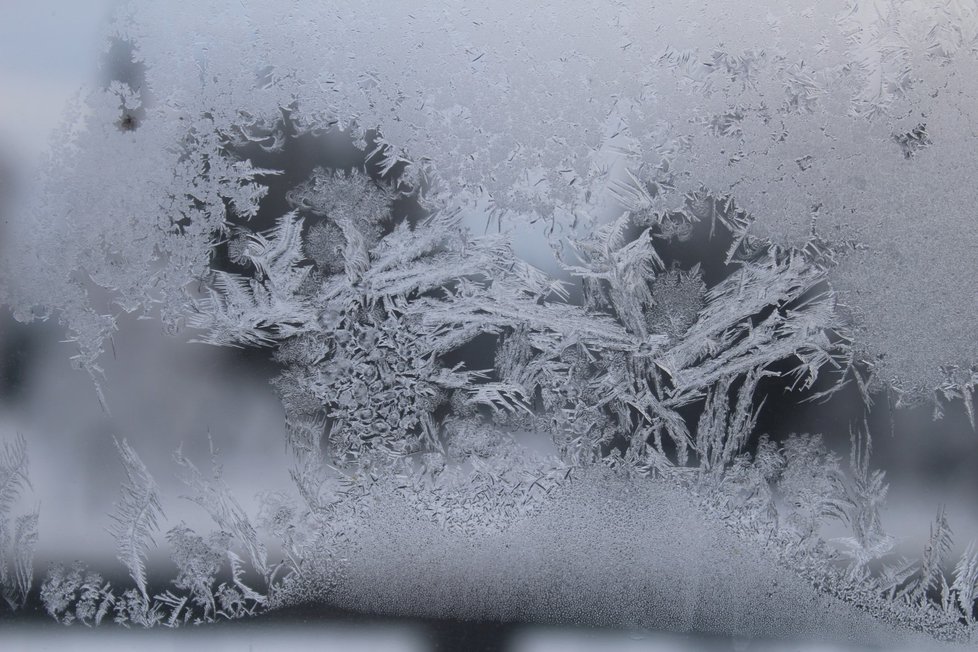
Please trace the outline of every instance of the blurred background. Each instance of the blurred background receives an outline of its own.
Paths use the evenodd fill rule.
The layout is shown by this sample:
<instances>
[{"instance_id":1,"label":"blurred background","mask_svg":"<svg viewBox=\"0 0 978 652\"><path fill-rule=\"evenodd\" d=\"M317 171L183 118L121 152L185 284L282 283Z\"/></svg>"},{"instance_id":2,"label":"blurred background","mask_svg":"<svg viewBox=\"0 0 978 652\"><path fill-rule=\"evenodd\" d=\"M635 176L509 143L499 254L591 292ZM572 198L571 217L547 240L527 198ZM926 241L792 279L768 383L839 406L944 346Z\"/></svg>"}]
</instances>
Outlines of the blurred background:
<instances>
[{"instance_id":1,"label":"blurred background","mask_svg":"<svg viewBox=\"0 0 978 652\"><path fill-rule=\"evenodd\" d=\"M127 438L161 486L168 521L209 529L209 519L195 506L179 499L181 488L171 456L178 446L202 468L207 468L208 435L220 452L226 479L248 512L255 514L257 492L290 489L283 411L268 381L276 372L266 353L220 349L187 342L193 335L165 336L159 323L123 315L110 352L103 360L108 411L102 409L88 375L69 366L73 345L63 342L66 333L53 321L21 325L0 307L0 437L9 439L19 432L28 438L34 501L41 506L38 566L42 571L48 562L84 559L95 567L116 565L107 517L124 475L112 438ZM31 192L32 169L42 159L66 104L84 84L98 83L105 48L98 35L115 2L111 0L0 0L0 239L4 223L16 218L19 200ZM881 394L868 418L874 438L874 467L885 469L892 488L883 524L909 554L919 555L939 505L946 505L959 553L971 538L978 538L978 440L961 405L951 407L942 421L932 421L930 407L895 410L891 397ZM761 425L778 437L791 432L821 432L834 449L846 458L850 425L862 421L862 409L850 394L828 405L801 404L771 396ZM635 651L705 649L706 641L673 637L613 633L569 634L562 630L528 628L509 638L511 649L523 651L606 649ZM420 629L400 628L309 633L310 647L332 639L337 650L430 650L430 641ZM540 238L535 253L523 238L521 254L544 267L550 256ZM102 649L132 644L121 637L90 639ZM782 649L759 643L739 648L731 641L721 641L717 649ZM270 649L275 643L253 632L252 649ZM15 631L6 631L7 649L19 649ZM50 648L64 644L57 634L50 634ZM303 649L302 632L295 634L295 649ZM842 648L791 646L797 650ZM220 643L231 650L231 638Z\"/></svg>"},{"instance_id":2,"label":"blurred background","mask_svg":"<svg viewBox=\"0 0 978 652\"><path fill-rule=\"evenodd\" d=\"M177 630L128 631L90 630L58 628L14 627L0 631L0 642L10 649L40 649L112 652L130 650L137 646L145 652L167 652L182 649L205 649L217 652L237 652L243 649L255 652L279 650L338 652L554 652L868 652L870 648L821 643L719 639L638 631L628 632L605 630L524 626L505 628L452 624L441 622L415 623L376 621L355 625L339 623L294 623L259 627L240 622L203 628L185 628ZM928 648L886 648L891 652L929 652Z\"/></svg>"},{"instance_id":3,"label":"blurred background","mask_svg":"<svg viewBox=\"0 0 978 652\"><path fill-rule=\"evenodd\" d=\"M191 336L170 337L163 334L159 323L123 314L111 354L104 357L108 412L102 409L87 374L73 370L68 361L74 350L55 320L24 325L15 321L6 308L0 308L0 437L10 440L19 431L28 439L34 500L41 504L39 567L53 560L87 559L97 564L114 563L113 542L104 527L124 474L112 438L129 439L161 486L167 515L172 521L210 527L206 513L180 498L181 489L171 457L178 445L202 469L208 468L208 433L221 454L226 477L247 510L256 512L255 493L289 487L288 460L285 453L284 414L268 382L273 370L263 355L250 358L240 352L187 343ZM21 199L31 192L32 170L43 157L68 103L84 85L98 84L111 64L99 35L115 4L114 0L40 1L4 0L0 5L0 225L15 218Z\"/></svg>"}]
</instances>

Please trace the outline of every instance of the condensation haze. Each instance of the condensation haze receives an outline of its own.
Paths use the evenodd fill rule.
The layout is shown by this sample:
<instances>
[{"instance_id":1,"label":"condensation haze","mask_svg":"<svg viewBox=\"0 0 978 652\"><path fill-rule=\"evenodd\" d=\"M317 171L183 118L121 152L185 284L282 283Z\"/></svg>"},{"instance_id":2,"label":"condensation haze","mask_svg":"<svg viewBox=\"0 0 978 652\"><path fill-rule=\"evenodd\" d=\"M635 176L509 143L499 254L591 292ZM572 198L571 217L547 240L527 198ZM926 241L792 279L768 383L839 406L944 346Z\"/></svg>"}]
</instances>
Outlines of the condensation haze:
<instances>
[{"instance_id":1,"label":"condensation haze","mask_svg":"<svg viewBox=\"0 0 978 652\"><path fill-rule=\"evenodd\" d=\"M978 1L828 0L822 2L511 0L121 2L48 0L0 5L0 421L0 588L24 620L0 624L0 646L128 648L142 632L87 631L84 591L53 599L50 569L80 559L114 586L88 590L121 625L207 624L171 634L194 646L227 646L412 650L477 645L486 650L959 649L977 642L978 443L973 395L978 382L978 214ZM35 513L30 592L14 588L7 518L25 532ZM223 570L191 580L188 568L216 551ZM131 585L146 622L118 606ZM29 453L30 482L18 481L20 441ZM219 616L217 596L227 588L241 599Z\"/></svg>"}]
</instances>

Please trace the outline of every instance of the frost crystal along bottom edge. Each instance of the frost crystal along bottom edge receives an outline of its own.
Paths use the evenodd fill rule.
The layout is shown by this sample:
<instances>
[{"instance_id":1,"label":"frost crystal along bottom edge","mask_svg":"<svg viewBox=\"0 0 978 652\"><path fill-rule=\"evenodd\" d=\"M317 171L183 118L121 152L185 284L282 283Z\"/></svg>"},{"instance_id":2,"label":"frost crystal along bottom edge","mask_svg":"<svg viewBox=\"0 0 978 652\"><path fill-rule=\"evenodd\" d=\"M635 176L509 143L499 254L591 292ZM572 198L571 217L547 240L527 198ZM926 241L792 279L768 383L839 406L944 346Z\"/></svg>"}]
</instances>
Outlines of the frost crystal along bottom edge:
<instances>
[{"instance_id":1,"label":"frost crystal along bottom edge","mask_svg":"<svg viewBox=\"0 0 978 652\"><path fill-rule=\"evenodd\" d=\"M0 21L0 645L7 649L173 647L369 650L964 650L978 645L978 444L974 408L978 353L972 192L978 3L835 0L804 6L620 2L380 3L210 1L178 9L141 1L77 3L12 1Z\"/></svg>"}]
</instances>

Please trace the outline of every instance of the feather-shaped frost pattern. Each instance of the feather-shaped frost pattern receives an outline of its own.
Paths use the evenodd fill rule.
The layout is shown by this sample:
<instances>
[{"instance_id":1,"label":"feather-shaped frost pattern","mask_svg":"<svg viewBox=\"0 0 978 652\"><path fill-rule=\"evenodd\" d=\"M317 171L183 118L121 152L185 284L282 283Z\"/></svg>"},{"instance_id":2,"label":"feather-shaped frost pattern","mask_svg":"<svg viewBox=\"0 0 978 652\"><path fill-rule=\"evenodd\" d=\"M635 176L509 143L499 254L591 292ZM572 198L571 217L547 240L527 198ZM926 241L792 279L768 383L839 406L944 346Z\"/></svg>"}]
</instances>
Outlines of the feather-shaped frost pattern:
<instances>
[{"instance_id":1,"label":"feather-shaped frost pattern","mask_svg":"<svg viewBox=\"0 0 978 652\"><path fill-rule=\"evenodd\" d=\"M205 333L198 341L219 346L269 346L280 340L317 327L316 314L305 297L299 296L298 291L312 267L300 264L305 258L302 248L301 218L290 212L279 219L276 227L264 234L250 234L242 256L254 264L256 271L254 278L218 270L212 272L208 296L193 302L187 320L188 325Z\"/></svg>"},{"instance_id":2,"label":"feather-shaped frost pattern","mask_svg":"<svg viewBox=\"0 0 978 652\"><path fill-rule=\"evenodd\" d=\"M249 233L247 237L248 241L243 255L253 263L257 271L256 277L260 280L271 277L273 273L277 281L288 277L293 267L305 257L301 250L301 226L303 221L293 211L278 218L276 226L265 233Z\"/></svg>"},{"instance_id":3,"label":"feather-shaped frost pattern","mask_svg":"<svg viewBox=\"0 0 978 652\"><path fill-rule=\"evenodd\" d=\"M950 589L954 592L956 604L969 624L973 624L976 601L978 594L978 551L973 540L968 546L955 566L953 574L954 578Z\"/></svg>"},{"instance_id":4,"label":"feather-shaped frost pattern","mask_svg":"<svg viewBox=\"0 0 978 652\"><path fill-rule=\"evenodd\" d=\"M211 459L212 473L210 478L206 477L182 452L180 448L174 453L174 460L186 471L181 480L194 492L187 498L201 507L208 513L221 530L230 534L245 548L255 569L264 576L267 570L267 557L266 548L245 510L234 496L223 477L222 467L218 464L217 452L211 444Z\"/></svg>"},{"instance_id":5,"label":"feather-shaped frost pattern","mask_svg":"<svg viewBox=\"0 0 978 652\"><path fill-rule=\"evenodd\" d=\"M125 565L144 600L148 600L145 563L149 548L155 545L153 535L159 530L159 522L163 515L158 486L152 476L135 451L126 440L114 440L125 469L126 480L121 487L121 495L111 516L112 522L109 531L115 539L119 560Z\"/></svg>"},{"instance_id":6,"label":"feather-shaped frost pattern","mask_svg":"<svg viewBox=\"0 0 978 652\"><path fill-rule=\"evenodd\" d=\"M6 514L17 500L20 493L25 486L29 486L27 442L23 434L19 433L12 442L4 441L0 451L0 514Z\"/></svg>"}]
</instances>

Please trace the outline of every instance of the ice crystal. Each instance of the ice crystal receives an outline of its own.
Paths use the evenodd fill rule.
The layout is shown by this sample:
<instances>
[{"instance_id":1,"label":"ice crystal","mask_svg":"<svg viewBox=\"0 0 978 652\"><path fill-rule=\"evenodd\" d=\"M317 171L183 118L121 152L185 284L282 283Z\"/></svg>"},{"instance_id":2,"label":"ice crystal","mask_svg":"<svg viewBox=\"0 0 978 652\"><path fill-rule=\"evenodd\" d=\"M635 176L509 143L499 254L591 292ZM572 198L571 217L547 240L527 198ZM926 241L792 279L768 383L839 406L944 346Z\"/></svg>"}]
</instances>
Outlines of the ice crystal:
<instances>
[{"instance_id":1,"label":"ice crystal","mask_svg":"<svg viewBox=\"0 0 978 652\"><path fill-rule=\"evenodd\" d=\"M167 539L173 551L172 558L178 569L178 574L173 584L178 588L189 591L192 600L203 608L205 618L215 613L217 609L212 593L212 585L217 574L223 565L224 551L227 547L229 535L221 533L206 540L185 526L176 526L167 533Z\"/></svg>"},{"instance_id":2,"label":"ice crystal","mask_svg":"<svg viewBox=\"0 0 978 652\"><path fill-rule=\"evenodd\" d=\"M121 498L116 504L111 532L116 541L119 559L127 568L143 599L147 599L145 560L148 548L154 544L153 535L158 528L158 522L163 514L157 485L136 453L126 441L122 440L116 444L127 474L127 481L122 485Z\"/></svg>"},{"instance_id":3,"label":"ice crystal","mask_svg":"<svg viewBox=\"0 0 978 652\"><path fill-rule=\"evenodd\" d=\"M124 441L115 442L128 476L122 487L122 499L116 504L111 531L119 550L119 559L127 568L136 587L117 590L99 574L90 572L79 561L69 571L57 563L50 568L41 587L40 598L47 612L58 621L68 625L76 621L95 626L110 616L118 625L147 627L164 626L170 627L253 615L269 603L269 597L245 583L245 562L234 550L243 548L250 557L252 571L262 575L266 585L271 585L273 576L280 568L268 568L264 547L249 519L223 481L213 452L214 476L206 479L178 450L174 458L186 472L184 480L195 492L191 499L205 509L220 529L204 538L182 523L169 529L166 536L177 572L173 585L180 593L169 590L159 593L152 591L146 573L146 555L162 515L156 484L134 450Z\"/></svg>"},{"instance_id":4,"label":"ice crystal","mask_svg":"<svg viewBox=\"0 0 978 652\"><path fill-rule=\"evenodd\" d=\"M893 621L961 637L960 621L974 621L975 558L970 548L947 583L950 527L942 511L920 563L895 558L894 541L881 527L884 475L869 468L869 440L855 441L848 470L817 434L794 434L777 442L757 431L770 381L816 400L854 382L868 405L873 378L919 386L963 402L973 421L974 343L956 336L974 324L972 228L961 228L974 202L968 139L978 12L968 3L838 2L746 12L728 2L692 9L676 3L470 3L426 0L409 5L218 2L174 16L171 8L143 1L125 6L110 29L144 79L110 82L81 98L41 176L35 201L10 231L15 255L5 259L0 297L24 321L57 314L79 349L73 361L99 383L99 359L121 311L159 317L169 333L188 327L198 343L272 350L300 502L269 493L256 522L234 498L214 458L209 476L177 451L193 501L208 513L218 530L205 536L178 524L166 535L178 573L171 589L156 594L148 585L144 561L163 514L154 480L126 440L116 443L127 473L111 530L135 586L117 593L96 574L54 567L41 591L46 608L57 620L171 626L247 615L324 585L354 606L375 606L381 571L404 562L358 535L397 511L410 543L440 551L433 537L485 537L506 544L518 528L551 542L559 526L545 510L569 495L592 520L583 530L606 543L600 523L639 542L634 520L610 524L591 491L606 477L663 483L661 516L680 531L689 495L758 554L718 583L724 596L751 601L735 580L757 567L772 579L771 555L822 589ZM4 595L22 603L37 515L16 520L14 585L7 570L8 507L25 477L20 443L0 458L0 534ZM684 587L679 608L654 594L667 626L740 627L723 598L699 613L697 587ZM553 255L550 274L522 257L517 227L539 231ZM340 135L358 163L340 167L300 149ZM711 561L731 541L716 522L697 531L714 543L695 550ZM331 561L342 546L376 560L345 575ZM484 615L444 593L427 606L440 615ZM808 593L798 583L772 592L802 610ZM404 589L391 608L414 614L416 594ZM262 532L273 535L286 560L273 564ZM693 554L658 542L684 567ZM845 536L823 539L830 521L848 528ZM941 296L941 310L922 309L933 291ZM593 607L562 604L561 618ZM262 579L258 590L246 582L246 566ZM662 562L656 568L673 584L678 576ZM496 560L491 543L478 554ZM629 561L650 561L629 548ZM561 574L562 588L581 586Z\"/></svg>"},{"instance_id":5,"label":"ice crystal","mask_svg":"<svg viewBox=\"0 0 978 652\"><path fill-rule=\"evenodd\" d=\"M834 243L855 239L873 253L851 256L830 274L855 310L867 351L886 353L878 373L887 379L934 389L941 382L941 363L967 366L978 356L970 343L954 335L975 315L962 312L971 257L957 226L973 202L965 179L976 11L967 1L924 8L901 2L822 2L801 17L771 5L765 12L744 12L724 3L694 10L667 4L578 2L571 12L560 3L536 3L512 13L458 2L415 2L410 8L296 4L296 11L272 15L260 4L212 3L177 18L150 3L134 2L118 18L111 31L120 42L128 42L141 73L127 83L115 81L87 96L60 138L65 142L46 174L44 197L12 235L24 256L17 275L41 280L30 289L13 284L6 291L24 318L57 309L80 343L79 363L98 378L98 355L114 321L103 309L92 305L83 286L90 281L113 292L113 300L125 311L159 308L176 329L186 300L185 290L205 272L215 234L227 235L229 217L254 218L275 172L234 153L282 151L290 136L280 123L284 110L296 134L347 128L382 175L398 174L404 188L427 188L426 203L448 209L490 208L490 218L501 223L549 220L556 234L568 235L624 198L630 206L674 210L703 186L724 195L735 191L754 220L752 231L797 246L815 234ZM349 193L365 180L356 176L318 171L288 197L301 212L341 225L328 213L382 211L391 194ZM941 296L945 314L939 320L914 307L918 297ZM648 175L651 190L623 195L622 184L630 174ZM553 25L551 39L536 38L534 25ZM59 265L45 264L44 250L60 251ZM930 242L940 238L921 256L923 223ZM375 203L368 208L349 205L350 196ZM912 259L930 261L903 273ZM378 234L363 232L368 249ZM579 102L578 89L587 88L588 102ZM670 33L667 43L647 33Z\"/></svg>"},{"instance_id":6,"label":"ice crystal","mask_svg":"<svg viewBox=\"0 0 978 652\"><path fill-rule=\"evenodd\" d=\"M77 621L87 625L100 625L115 601L109 586L98 573L87 572L81 562L76 562L69 571L59 564L55 565L49 570L41 589L41 598L47 613L63 624L70 624Z\"/></svg>"},{"instance_id":7,"label":"ice crystal","mask_svg":"<svg viewBox=\"0 0 978 652\"><path fill-rule=\"evenodd\" d=\"M17 610L26 604L34 579L34 550L38 536L39 506L14 518L12 513L20 500L22 492L30 486L28 466L27 440L19 433L13 441L3 441L0 450L0 591L10 609Z\"/></svg>"}]
</instances>

